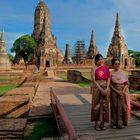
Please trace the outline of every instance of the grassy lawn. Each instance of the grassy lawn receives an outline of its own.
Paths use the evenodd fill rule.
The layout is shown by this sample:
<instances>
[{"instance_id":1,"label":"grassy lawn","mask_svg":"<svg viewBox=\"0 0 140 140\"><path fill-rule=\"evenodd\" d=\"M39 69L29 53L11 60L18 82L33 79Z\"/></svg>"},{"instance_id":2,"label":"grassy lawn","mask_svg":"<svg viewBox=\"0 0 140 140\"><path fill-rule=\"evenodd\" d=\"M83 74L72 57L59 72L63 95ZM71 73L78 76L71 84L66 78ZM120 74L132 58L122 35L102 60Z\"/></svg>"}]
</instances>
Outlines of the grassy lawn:
<instances>
[{"instance_id":1,"label":"grassy lawn","mask_svg":"<svg viewBox=\"0 0 140 140\"><path fill-rule=\"evenodd\" d=\"M140 94L140 91L132 90L128 91L131 93L129 94Z\"/></svg>"},{"instance_id":2,"label":"grassy lawn","mask_svg":"<svg viewBox=\"0 0 140 140\"><path fill-rule=\"evenodd\" d=\"M63 72L57 72L56 75L57 76L63 79L63 80L67 80L67 73L62 71ZM75 82L75 84L78 84L82 87L90 87L91 83L89 82ZM91 78L91 76L89 72L82 72L82 76L85 77L85 78L90 80Z\"/></svg>"},{"instance_id":3,"label":"grassy lawn","mask_svg":"<svg viewBox=\"0 0 140 140\"><path fill-rule=\"evenodd\" d=\"M63 80L67 80L67 73L63 71L61 72L57 72L56 75L57 76L63 79Z\"/></svg>"},{"instance_id":4,"label":"grassy lawn","mask_svg":"<svg viewBox=\"0 0 140 140\"><path fill-rule=\"evenodd\" d=\"M63 72L57 72L56 75L57 76L63 79L63 80L67 80L67 73L62 71ZM83 77L84 77L90 80L91 79L91 75L90 72L81 72Z\"/></svg>"},{"instance_id":5,"label":"grassy lawn","mask_svg":"<svg viewBox=\"0 0 140 140\"><path fill-rule=\"evenodd\" d=\"M0 86L0 96L2 96L7 92L10 90L14 89L16 86L17 85L2 85L4 86Z\"/></svg>"},{"instance_id":6,"label":"grassy lawn","mask_svg":"<svg viewBox=\"0 0 140 140\"><path fill-rule=\"evenodd\" d=\"M82 72L82 76L86 78L87 79L91 80L91 73L89 72Z\"/></svg>"},{"instance_id":7,"label":"grassy lawn","mask_svg":"<svg viewBox=\"0 0 140 140\"><path fill-rule=\"evenodd\" d=\"M18 79L16 78L5 77L5 78L0 77L0 81L8 81L6 80L11 81Z\"/></svg>"},{"instance_id":8,"label":"grassy lawn","mask_svg":"<svg viewBox=\"0 0 140 140\"><path fill-rule=\"evenodd\" d=\"M55 122L51 119L48 119L50 120L39 122L37 122L33 130L33 132L28 135L24 137L24 140L39 140L44 137L54 137L58 136L58 133Z\"/></svg>"},{"instance_id":9,"label":"grassy lawn","mask_svg":"<svg viewBox=\"0 0 140 140\"><path fill-rule=\"evenodd\" d=\"M91 82L77 82L75 83L80 85L80 87L90 87L91 86Z\"/></svg>"}]
</instances>

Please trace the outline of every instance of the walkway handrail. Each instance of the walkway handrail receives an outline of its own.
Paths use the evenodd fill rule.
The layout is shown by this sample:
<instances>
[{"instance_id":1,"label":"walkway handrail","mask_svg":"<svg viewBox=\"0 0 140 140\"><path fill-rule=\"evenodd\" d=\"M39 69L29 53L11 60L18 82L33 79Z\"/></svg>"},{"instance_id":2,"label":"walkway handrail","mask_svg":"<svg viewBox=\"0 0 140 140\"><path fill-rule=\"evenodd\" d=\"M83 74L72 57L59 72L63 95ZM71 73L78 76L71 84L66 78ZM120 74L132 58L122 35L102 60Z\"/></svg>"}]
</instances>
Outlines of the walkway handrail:
<instances>
[{"instance_id":1,"label":"walkway handrail","mask_svg":"<svg viewBox=\"0 0 140 140\"><path fill-rule=\"evenodd\" d=\"M52 88L50 88L51 103L56 105L57 111L59 112L57 112L60 116L63 121L65 126L70 139L71 140L77 140L77 136L75 131L73 127L66 114L63 107L55 93L54 93Z\"/></svg>"},{"instance_id":2,"label":"walkway handrail","mask_svg":"<svg viewBox=\"0 0 140 140\"><path fill-rule=\"evenodd\" d=\"M131 100L131 105L132 105L137 108L140 109L140 103L136 102Z\"/></svg>"}]
</instances>

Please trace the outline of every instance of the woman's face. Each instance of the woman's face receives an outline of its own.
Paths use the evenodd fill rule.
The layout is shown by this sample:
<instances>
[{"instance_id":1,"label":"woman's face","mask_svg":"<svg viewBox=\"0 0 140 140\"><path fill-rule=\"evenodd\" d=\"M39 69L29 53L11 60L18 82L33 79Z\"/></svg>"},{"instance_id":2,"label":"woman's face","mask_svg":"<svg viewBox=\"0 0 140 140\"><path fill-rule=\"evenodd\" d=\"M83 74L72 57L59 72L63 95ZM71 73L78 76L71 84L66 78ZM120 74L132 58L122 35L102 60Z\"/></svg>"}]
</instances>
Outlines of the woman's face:
<instances>
[{"instance_id":1,"label":"woman's face","mask_svg":"<svg viewBox=\"0 0 140 140\"><path fill-rule=\"evenodd\" d=\"M118 60L116 60L113 66L115 70L121 69L120 68L120 61Z\"/></svg>"},{"instance_id":2,"label":"woman's face","mask_svg":"<svg viewBox=\"0 0 140 140\"><path fill-rule=\"evenodd\" d=\"M104 65L104 61L102 57L100 57L97 63L97 66L100 66Z\"/></svg>"}]
</instances>

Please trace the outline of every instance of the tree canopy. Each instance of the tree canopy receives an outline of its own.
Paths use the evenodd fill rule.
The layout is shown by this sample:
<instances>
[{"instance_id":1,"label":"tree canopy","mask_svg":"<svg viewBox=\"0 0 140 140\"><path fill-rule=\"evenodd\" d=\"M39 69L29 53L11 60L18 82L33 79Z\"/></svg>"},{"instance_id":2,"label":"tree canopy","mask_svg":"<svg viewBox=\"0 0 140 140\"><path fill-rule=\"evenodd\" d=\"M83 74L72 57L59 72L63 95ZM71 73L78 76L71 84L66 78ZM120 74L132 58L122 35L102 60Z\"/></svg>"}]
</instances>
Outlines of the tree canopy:
<instances>
[{"instance_id":1,"label":"tree canopy","mask_svg":"<svg viewBox=\"0 0 140 140\"><path fill-rule=\"evenodd\" d=\"M13 62L14 58L14 56L13 55L9 53L8 55L10 62Z\"/></svg>"},{"instance_id":2,"label":"tree canopy","mask_svg":"<svg viewBox=\"0 0 140 140\"><path fill-rule=\"evenodd\" d=\"M135 62L136 66L140 66L140 52L131 50L128 50L129 55L135 59Z\"/></svg>"},{"instance_id":3,"label":"tree canopy","mask_svg":"<svg viewBox=\"0 0 140 140\"><path fill-rule=\"evenodd\" d=\"M24 35L22 36L15 40L15 41L11 49L11 52L15 52L17 56L18 55L21 56L24 60L25 64L29 62L31 60L34 50L36 46L36 42L35 42L34 38L29 35Z\"/></svg>"}]
</instances>

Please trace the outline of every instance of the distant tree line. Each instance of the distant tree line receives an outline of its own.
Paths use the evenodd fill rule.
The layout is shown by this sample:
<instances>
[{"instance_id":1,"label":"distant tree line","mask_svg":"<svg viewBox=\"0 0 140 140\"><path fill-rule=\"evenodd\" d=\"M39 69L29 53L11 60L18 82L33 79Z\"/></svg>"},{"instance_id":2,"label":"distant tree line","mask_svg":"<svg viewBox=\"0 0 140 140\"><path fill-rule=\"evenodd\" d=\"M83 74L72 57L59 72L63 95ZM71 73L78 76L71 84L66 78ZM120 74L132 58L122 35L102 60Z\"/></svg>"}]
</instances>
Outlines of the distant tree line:
<instances>
[{"instance_id":1,"label":"distant tree line","mask_svg":"<svg viewBox=\"0 0 140 140\"><path fill-rule=\"evenodd\" d=\"M140 66L140 52L132 50L128 50L128 54L135 59L135 61L136 67Z\"/></svg>"}]
</instances>

